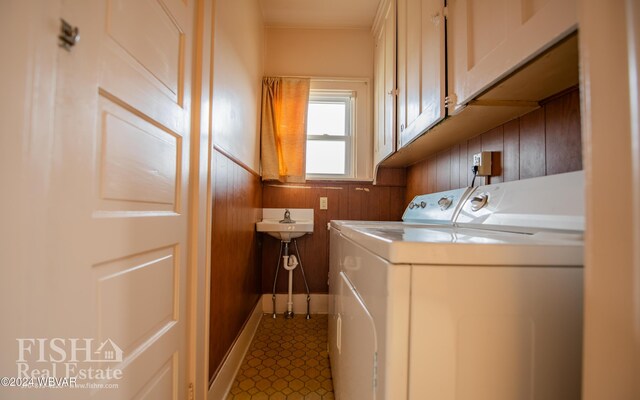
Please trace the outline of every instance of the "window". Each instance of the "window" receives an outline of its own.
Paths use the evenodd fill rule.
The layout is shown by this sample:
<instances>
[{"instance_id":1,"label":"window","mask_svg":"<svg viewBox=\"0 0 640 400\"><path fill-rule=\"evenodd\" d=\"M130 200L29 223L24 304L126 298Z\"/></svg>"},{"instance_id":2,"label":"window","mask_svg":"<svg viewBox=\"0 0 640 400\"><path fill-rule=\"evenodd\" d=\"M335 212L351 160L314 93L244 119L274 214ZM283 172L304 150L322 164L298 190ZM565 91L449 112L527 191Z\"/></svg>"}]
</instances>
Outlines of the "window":
<instances>
[{"instance_id":1,"label":"window","mask_svg":"<svg viewBox=\"0 0 640 400\"><path fill-rule=\"evenodd\" d=\"M310 84L310 103L308 108L307 125L306 179L315 180L346 180L365 181L373 179L373 149L371 89L369 80L358 78L312 78Z\"/></svg>"},{"instance_id":2,"label":"window","mask_svg":"<svg viewBox=\"0 0 640 400\"><path fill-rule=\"evenodd\" d=\"M310 94L307 121L306 173L308 177L324 179L353 178L353 142L355 97L352 91L316 91L312 90Z\"/></svg>"}]
</instances>

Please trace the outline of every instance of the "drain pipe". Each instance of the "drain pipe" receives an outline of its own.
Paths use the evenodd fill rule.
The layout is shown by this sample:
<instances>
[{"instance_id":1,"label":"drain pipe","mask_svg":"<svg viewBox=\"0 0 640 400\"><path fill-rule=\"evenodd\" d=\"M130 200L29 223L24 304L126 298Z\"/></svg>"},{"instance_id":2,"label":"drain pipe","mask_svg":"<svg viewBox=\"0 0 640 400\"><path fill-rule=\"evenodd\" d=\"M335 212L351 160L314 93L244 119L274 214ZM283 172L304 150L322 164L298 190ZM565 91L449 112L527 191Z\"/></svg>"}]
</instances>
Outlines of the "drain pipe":
<instances>
[{"instance_id":1,"label":"drain pipe","mask_svg":"<svg viewBox=\"0 0 640 400\"><path fill-rule=\"evenodd\" d=\"M288 293L287 310L285 313L285 318L288 319L293 318L294 315L293 310L293 299L292 295L293 275L293 270L297 267L298 263L297 259L295 255L283 255L283 263L284 267L288 272Z\"/></svg>"}]
</instances>

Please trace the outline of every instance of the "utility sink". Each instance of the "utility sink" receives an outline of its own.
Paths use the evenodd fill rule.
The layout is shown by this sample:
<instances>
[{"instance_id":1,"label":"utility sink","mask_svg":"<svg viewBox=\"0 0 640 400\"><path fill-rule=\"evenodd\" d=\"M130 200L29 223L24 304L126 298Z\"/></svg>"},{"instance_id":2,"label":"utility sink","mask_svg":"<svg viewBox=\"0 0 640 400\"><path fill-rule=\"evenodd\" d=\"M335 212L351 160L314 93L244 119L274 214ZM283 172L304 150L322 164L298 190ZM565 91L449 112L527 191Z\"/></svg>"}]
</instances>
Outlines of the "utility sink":
<instances>
[{"instance_id":1,"label":"utility sink","mask_svg":"<svg viewBox=\"0 0 640 400\"><path fill-rule=\"evenodd\" d=\"M275 238L286 242L312 232L314 227L313 220L313 209L302 209L268 208L264 208L263 211L262 221L256 223L256 227L257 231L266 233ZM285 211L289 211L289 215L291 222L282 222L285 218Z\"/></svg>"}]
</instances>

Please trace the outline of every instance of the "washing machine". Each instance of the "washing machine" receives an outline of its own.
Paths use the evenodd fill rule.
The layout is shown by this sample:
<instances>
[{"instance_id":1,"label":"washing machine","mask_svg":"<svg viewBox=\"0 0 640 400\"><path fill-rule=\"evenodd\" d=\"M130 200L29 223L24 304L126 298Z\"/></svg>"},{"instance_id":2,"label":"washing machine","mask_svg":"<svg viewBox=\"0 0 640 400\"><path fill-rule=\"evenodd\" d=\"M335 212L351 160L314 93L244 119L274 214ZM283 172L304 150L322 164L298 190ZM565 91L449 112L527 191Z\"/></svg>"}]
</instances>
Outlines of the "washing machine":
<instances>
[{"instance_id":1,"label":"washing machine","mask_svg":"<svg viewBox=\"0 0 640 400\"><path fill-rule=\"evenodd\" d=\"M445 400L556 400L579 399L581 382L583 243L584 223L583 172L570 173L416 197L408 206L401 222L331 221L329 288L330 299L329 350L336 398L344 400L386 399Z\"/></svg>"}]
</instances>

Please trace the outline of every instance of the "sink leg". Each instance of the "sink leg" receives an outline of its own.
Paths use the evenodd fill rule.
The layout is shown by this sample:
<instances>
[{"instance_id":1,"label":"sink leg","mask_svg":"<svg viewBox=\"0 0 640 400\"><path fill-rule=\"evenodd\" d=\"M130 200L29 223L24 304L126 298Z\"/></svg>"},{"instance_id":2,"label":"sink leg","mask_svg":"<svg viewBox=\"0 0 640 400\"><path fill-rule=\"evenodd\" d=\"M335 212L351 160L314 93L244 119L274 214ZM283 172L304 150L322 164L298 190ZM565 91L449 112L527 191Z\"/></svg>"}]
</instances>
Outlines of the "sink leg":
<instances>
[{"instance_id":1,"label":"sink leg","mask_svg":"<svg viewBox=\"0 0 640 400\"><path fill-rule=\"evenodd\" d=\"M279 255L277 261L275 275L273 283L272 298L272 303L273 307L272 311L272 318L276 319L276 287L279 268L280 262L282 255L282 241L280 244L280 250Z\"/></svg>"},{"instance_id":2,"label":"sink leg","mask_svg":"<svg viewBox=\"0 0 640 400\"><path fill-rule=\"evenodd\" d=\"M298 260L303 279L305 286L307 297L307 308L306 319L310 319L311 318L310 313L310 292L303 266L300 256L297 244L297 240L293 239L294 246L295 250Z\"/></svg>"}]
</instances>

